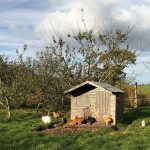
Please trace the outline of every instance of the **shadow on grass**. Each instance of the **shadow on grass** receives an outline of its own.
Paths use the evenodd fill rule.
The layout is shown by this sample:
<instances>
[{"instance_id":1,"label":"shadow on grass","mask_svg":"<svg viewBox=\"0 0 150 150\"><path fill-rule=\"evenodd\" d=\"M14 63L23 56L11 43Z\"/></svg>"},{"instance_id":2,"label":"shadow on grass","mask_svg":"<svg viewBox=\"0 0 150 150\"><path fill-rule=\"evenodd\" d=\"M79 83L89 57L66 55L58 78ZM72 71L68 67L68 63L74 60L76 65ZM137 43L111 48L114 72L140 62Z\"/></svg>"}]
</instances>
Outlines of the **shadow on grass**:
<instances>
[{"instance_id":1,"label":"shadow on grass","mask_svg":"<svg viewBox=\"0 0 150 150\"><path fill-rule=\"evenodd\" d=\"M134 109L136 108L131 108L125 109L124 119L124 123L127 124L131 124L134 120L138 119L147 118L145 117L150 117L150 106L144 106L146 107L141 107Z\"/></svg>"}]
</instances>

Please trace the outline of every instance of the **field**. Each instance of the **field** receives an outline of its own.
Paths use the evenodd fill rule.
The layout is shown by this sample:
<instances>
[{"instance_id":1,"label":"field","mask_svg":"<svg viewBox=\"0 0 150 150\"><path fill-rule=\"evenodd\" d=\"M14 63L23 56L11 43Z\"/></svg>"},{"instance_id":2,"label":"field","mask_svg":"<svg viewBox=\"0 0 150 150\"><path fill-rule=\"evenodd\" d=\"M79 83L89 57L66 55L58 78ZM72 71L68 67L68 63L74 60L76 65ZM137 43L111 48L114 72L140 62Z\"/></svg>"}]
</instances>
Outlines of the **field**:
<instances>
[{"instance_id":1,"label":"field","mask_svg":"<svg viewBox=\"0 0 150 150\"><path fill-rule=\"evenodd\" d=\"M142 86L138 86L138 89L144 93L145 94L150 96L150 85L144 85Z\"/></svg>"},{"instance_id":2,"label":"field","mask_svg":"<svg viewBox=\"0 0 150 150\"><path fill-rule=\"evenodd\" d=\"M39 133L33 132L33 129L44 126L41 120L41 115L37 116L35 112L31 109L20 109L12 111L12 118L7 120L6 115L4 110L0 110L0 150L40 150L93 150L112 150L149 150L150 148L150 107L142 107L138 109L126 109L125 114L125 120L124 124L118 124L117 129L115 130L111 128L101 128L94 132L92 131L82 132L70 133L66 133L62 135L56 135ZM146 127L141 127L141 122L142 118L146 120Z\"/></svg>"}]
</instances>

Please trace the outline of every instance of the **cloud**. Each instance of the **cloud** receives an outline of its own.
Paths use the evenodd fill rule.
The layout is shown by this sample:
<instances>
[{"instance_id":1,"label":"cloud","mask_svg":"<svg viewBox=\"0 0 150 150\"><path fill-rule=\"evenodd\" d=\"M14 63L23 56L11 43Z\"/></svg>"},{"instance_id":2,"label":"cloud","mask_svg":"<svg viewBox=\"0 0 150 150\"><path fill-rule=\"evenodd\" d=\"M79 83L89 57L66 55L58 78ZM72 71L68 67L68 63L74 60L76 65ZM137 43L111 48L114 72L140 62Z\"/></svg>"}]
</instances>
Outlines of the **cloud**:
<instances>
[{"instance_id":1,"label":"cloud","mask_svg":"<svg viewBox=\"0 0 150 150\"><path fill-rule=\"evenodd\" d=\"M19 11L26 10L24 11L29 10L27 11L31 10L33 11L34 9L37 13L37 9L39 11L49 9L49 7L51 7L48 0L40 1L42 0L20 0L22 1L16 0L5 0L0 1L0 11L6 12L4 11L19 10Z\"/></svg>"},{"instance_id":2,"label":"cloud","mask_svg":"<svg viewBox=\"0 0 150 150\"><path fill-rule=\"evenodd\" d=\"M75 0L69 0L71 1L63 0L62 1L56 0L55 2L51 0L49 0L50 5L54 8L52 12L46 13L44 18L37 24L36 28L36 32L44 36L45 38L50 39L50 34L54 34L54 30L59 31L63 35L65 35L72 32L72 30L77 31L79 31L78 26L79 25L81 29L82 29L86 28L83 26L82 19L81 9L84 9L84 18L88 27L92 28L96 26L99 30L103 30L105 26L112 24L115 26L119 26L121 29L126 30L128 26L133 27L133 30L130 35L130 45L135 48L142 49L144 46L144 49L149 50L150 46L149 38L150 28L149 30L150 22L147 18L149 17L150 13L150 6L146 0L135 3L135 1L115 0L100 1L98 0Z\"/></svg>"},{"instance_id":3,"label":"cloud","mask_svg":"<svg viewBox=\"0 0 150 150\"><path fill-rule=\"evenodd\" d=\"M145 68L141 65L143 61L147 63L147 58L149 54L150 48L150 27L150 20L148 19L150 15L150 0L141 0L137 1L133 0L109 0L105 1L99 0L46 0L43 1L39 0L2 0L0 3L0 11L1 15L0 20L0 54L4 53L12 58L11 59L15 58L15 50L23 48L23 44L28 44L29 49L27 55L33 56L38 50L44 49L44 45L43 41L45 40L49 41L53 33L54 35L54 29L57 33L58 29L62 35L66 35L75 31L75 32L79 30L79 28L83 29L85 28L82 23L82 18L81 9L84 9L84 17L88 27L91 28L95 27L100 30L103 30L105 25L107 26L111 23L119 27L124 30L129 26L134 26L134 28L130 35L129 41L130 41L132 48L143 49L145 50L142 55L138 58L136 67L130 68L128 72L136 71L141 69L140 67ZM147 51L148 53L144 52Z\"/></svg>"},{"instance_id":4,"label":"cloud","mask_svg":"<svg viewBox=\"0 0 150 150\"><path fill-rule=\"evenodd\" d=\"M105 1L92 0L94 1L88 0L81 0L83 1L78 0L74 1L75 0L68 1L64 0L59 3L59 1L55 1L56 6L57 4L58 9L53 12L46 14L46 15L42 21L37 25L37 31L43 31L43 33L53 33L53 29L51 26L51 25L55 27L56 31L57 30L59 29L63 34L69 32L73 29L76 31L77 29L78 31L78 26L79 24L80 28L85 28L83 25L82 20L82 16L81 9L84 9L84 18L86 21L87 26L92 27L94 27L96 23L96 25L101 27L105 24L103 23L106 22L110 21L112 12L113 10L119 2L118 0L110 0L103 2ZM50 0L50 3L52 3L52 0Z\"/></svg>"},{"instance_id":5,"label":"cloud","mask_svg":"<svg viewBox=\"0 0 150 150\"><path fill-rule=\"evenodd\" d=\"M28 44L28 46L30 50L28 54L28 55L32 55L36 53L40 48L40 51L43 47L43 42L42 44L40 34L35 31L36 24L45 16L45 12L49 9L49 2L45 0L46 1L41 2L40 0L24 0L20 1L16 0L7 0L3 1L0 1L0 11L1 15L0 20L0 54L3 54L5 51L5 55L7 55L12 59L16 57L15 51L17 48L20 49L22 48L24 44Z\"/></svg>"}]
</instances>

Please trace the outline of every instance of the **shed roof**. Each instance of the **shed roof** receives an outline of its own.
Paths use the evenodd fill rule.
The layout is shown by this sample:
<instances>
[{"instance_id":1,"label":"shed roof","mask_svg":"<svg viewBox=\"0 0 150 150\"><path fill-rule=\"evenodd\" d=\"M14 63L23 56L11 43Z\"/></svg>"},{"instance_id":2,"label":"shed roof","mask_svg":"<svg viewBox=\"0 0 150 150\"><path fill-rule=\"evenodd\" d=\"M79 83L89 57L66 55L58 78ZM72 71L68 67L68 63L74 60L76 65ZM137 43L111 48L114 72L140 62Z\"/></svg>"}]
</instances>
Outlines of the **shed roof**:
<instances>
[{"instance_id":1,"label":"shed roof","mask_svg":"<svg viewBox=\"0 0 150 150\"><path fill-rule=\"evenodd\" d=\"M123 93L125 92L115 87L105 83L92 81L87 81L85 82L84 82L76 86L75 86L72 88L64 92L65 94L68 93L72 92L72 91L76 90L81 87L85 85L91 85L98 88L103 88L111 92L119 93Z\"/></svg>"}]
</instances>

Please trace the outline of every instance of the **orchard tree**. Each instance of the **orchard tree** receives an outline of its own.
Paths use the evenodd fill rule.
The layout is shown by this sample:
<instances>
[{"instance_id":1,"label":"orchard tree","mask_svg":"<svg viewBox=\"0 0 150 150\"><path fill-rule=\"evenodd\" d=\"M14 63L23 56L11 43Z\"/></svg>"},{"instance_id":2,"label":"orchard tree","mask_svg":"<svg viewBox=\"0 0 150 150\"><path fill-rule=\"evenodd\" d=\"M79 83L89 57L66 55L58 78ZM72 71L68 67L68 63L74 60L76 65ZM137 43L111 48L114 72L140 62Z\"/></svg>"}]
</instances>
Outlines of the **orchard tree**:
<instances>
[{"instance_id":1,"label":"orchard tree","mask_svg":"<svg viewBox=\"0 0 150 150\"><path fill-rule=\"evenodd\" d=\"M76 50L78 53L78 59L80 59L79 63L77 63L78 69L77 75L78 73L86 79L84 80L93 80L105 82L115 85L118 82L125 79L126 78L126 74L124 73L124 69L130 65L135 64L136 59L136 55L135 52L130 50L128 44L126 45L127 39L128 41L129 32L123 32L120 30L116 29L116 30L102 34L98 33L94 33L94 30L90 30L81 32L81 30L76 36L72 36L77 42L78 46Z\"/></svg>"},{"instance_id":2,"label":"orchard tree","mask_svg":"<svg viewBox=\"0 0 150 150\"><path fill-rule=\"evenodd\" d=\"M120 30L116 29L116 30L103 35L99 35L99 38L100 40L104 45L106 49L100 57L100 61L104 62L103 63L103 72L102 70L103 75L101 80L104 82L105 81L114 85L118 82L125 80L126 76L125 72L124 74L124 69L130 65L131 65L135 64L136 60L136 52L129 49L129 44L126 44L127 40L128 40L129 32L123 32Z\"/></svg>"}]
</instances>

